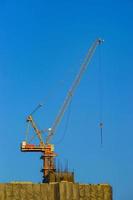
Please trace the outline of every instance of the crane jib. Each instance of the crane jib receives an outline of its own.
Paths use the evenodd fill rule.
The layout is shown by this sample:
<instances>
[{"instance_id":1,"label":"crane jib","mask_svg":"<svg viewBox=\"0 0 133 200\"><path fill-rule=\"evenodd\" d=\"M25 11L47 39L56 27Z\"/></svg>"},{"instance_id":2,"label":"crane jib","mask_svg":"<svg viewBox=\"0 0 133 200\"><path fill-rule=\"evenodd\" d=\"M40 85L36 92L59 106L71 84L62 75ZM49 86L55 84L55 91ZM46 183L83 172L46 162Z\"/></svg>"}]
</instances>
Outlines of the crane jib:
<instances>
[{"instance_id":1,"label":"crane jib","mask_svg":"<svg viewBox=\"0 0 133 200\"><path fill-rule=\"evenodd\" d=\"M60 122L63 117L64 114L71 101L73 95L78 85L79 84L83 74L87 68L88 65L91 60L92 57L98 45L103 43L105 41L101 39L95 39L97 40L93 43L91 47L88 51L82 64L81 65L80 69L73 82L72 85L67 94L66 97L65 101L64 101L62 106L57 115L53 124L51 128L48 129L48 135L46 139L46 144L48 144L52 138L52 137L54 134L56 130L56 129Z\"/></svg>"}]
</instances>

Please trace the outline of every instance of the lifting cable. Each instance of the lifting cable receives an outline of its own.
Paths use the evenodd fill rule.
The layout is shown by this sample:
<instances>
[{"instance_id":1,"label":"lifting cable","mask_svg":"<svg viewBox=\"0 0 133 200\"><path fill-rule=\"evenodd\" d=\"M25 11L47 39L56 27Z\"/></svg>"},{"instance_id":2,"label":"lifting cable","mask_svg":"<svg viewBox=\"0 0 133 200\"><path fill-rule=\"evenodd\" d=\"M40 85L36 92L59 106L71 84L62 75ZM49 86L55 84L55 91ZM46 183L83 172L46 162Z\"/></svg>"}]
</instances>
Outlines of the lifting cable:
<instances>
[{"instance_id":1,"label":"lifting cable","mask_svg":"<svg viewBox=\"0 0 133 200\"><path fill-rule=\"evenodd\" d=\"M63 134L61 138L55 143L56 145L61 143L64 139L67 133L70 119L71 111L71 109L72 99L71 99L68 109L67 114L66 121Z\"/></svg>"},{"instance_id":2,"label":"lifting cable","mask_svg":"<svg viewBox=\"0 0 133 200\"><path fill-rule=\"evenodd\" d=\"M31 124L27 123L26 132L25 131L25 136L26 140L25 138L26 142L28 142L28 138L30 125Z\"/></svg>"},{"instance_id":3,"label":"lifting cable","mask_svg":"<svg viewBox=\"0 0 133 200\"><path fill-rule=\"evenodd\" d=\"M59 88L60 90L63 86L64 88L64 85L68 82L67 78L65 81L64 79L60 79L57 84L56 86L55 84L53 88L52 86L52 89L48 91L48 92L46 96L45 95L42 101L43 102L45 102L42 104L46 104L50 99L52 99L55 95L56 97L57 91L59 91ZM67 71L69 72L65 71L63 77L66 77L64 76L68 77L69 77L71 73L72 75L75 71L71 69L72 70ZM66 75L67 73L67 76Z\"/></svg>"},{"instance_id":4,"label":"lifting cable","mask_svg":"<svg viewBox=\"0 0 133 200\"><path fill-rule=\"evenodd\" d=\"M64 82L66 81L62 80L61 80L56 87L56 90L55 88L50 91L49 93L48 91L48 95L45 96L43 100L44 101L40 101L43 103L39 103L35 108L30 114L31 115L33 115L37 110L38 112L38 109L47 103L49 99L51 99L52 96L54 96L57 90L57 87L64 85ZM70 106L71 108L71 101L70 104L68 108L67 117L65 126L63 135L59 141L58 140L57 144L61 143L65 136L67 132L69 121L71 109ZM28 123L27 122L26 134L25 132L26 137L26 141L28 141L28 137L30 124ZM30 138L29 142L32 142L37 136L36 134L34 135ZM45 129L40 132L43 133L44 133L48 130L46 129Z\"/></svg>"},{"instance_id":5,"label":"lifting cable","mask_svg":"<svg viewBox=\"0 0 133 200\"><path fill-rule=\"evenodd\" d=\"M102 66L101 51L101 47L99 47L99 81L98 79L99 84L98 82L99 88L99 121L100 133L101 147L103 143L103 86L102 71Z\"/></svg>"}]
</instances>

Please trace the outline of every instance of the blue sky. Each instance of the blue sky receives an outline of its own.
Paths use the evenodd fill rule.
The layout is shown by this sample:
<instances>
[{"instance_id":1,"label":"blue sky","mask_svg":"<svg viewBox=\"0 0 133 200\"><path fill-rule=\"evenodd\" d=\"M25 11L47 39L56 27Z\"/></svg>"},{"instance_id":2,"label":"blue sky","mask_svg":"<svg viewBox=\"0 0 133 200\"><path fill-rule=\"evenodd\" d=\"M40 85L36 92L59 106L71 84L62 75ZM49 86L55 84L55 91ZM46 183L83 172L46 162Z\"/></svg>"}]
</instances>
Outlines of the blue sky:
<instances>
[{"instance_id":1,"label":"blue sky","mask_svg":"<svg viewBox=\"0 0 133 200\"><path fill-rule=\"evenodd\" d=\"M44 106L34 116L41 129L51 126L52 123L65 97L67 91L71 84L88 49L96 38L100 37L105 40L104 44L97 50L73 98L71 106L66 113L56 133L52 142L56 144L56 150L59 158L62 162L68 159L71 170L75 170L76 181L84 183L108 183L112 185L114 193L114 199L129 200L133 199L132 183L133 177L132 173L133 165L133 128L132 124L133 114L133 91L132 87L133 83L133 61L132 57L133 31L133 2L130 0L117 1L93 0L44 1L40 0L6 1L0 0L0 89L1 93L0 104L0 116L1 121L0 126L0 156L1 160L0 169L0 182L6 182L15 180L39 182L41 179L40 169L42 164L39 158L40 154L25 153L21 153L19 149L20 142L25 139L26 117L36 106L40 102L44 102ZM103 146L100 145L100 132L98 124L100 119L99 92L102 92L103 104L103 120L104 124L103 135ZM102 71L101 76L103 90L99 91L99 55L101 52L101 65ZM57 143L63 136L67 118L70 108L71 112L69 122L66 134L61 143Z\"/></svg>"}]
</instances>

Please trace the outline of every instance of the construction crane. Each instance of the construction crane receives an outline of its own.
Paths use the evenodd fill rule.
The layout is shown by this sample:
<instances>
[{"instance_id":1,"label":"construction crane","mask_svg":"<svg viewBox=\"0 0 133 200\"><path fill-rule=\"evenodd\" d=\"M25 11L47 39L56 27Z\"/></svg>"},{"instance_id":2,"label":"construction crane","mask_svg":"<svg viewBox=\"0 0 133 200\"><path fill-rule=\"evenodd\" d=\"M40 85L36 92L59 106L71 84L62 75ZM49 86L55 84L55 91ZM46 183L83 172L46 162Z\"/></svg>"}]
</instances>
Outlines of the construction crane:
<instances>
[{"instance_id":1,"label":"construction crane","mask_svg":"<svg viewBox=\"0 0 133 200\"><path fill-rule=\"evenodd\" d=\"M44 142L42 136L42 132L38 129L36 124L33 118L33 113L30 114L27 118L27 122L30 123L34 130L34 131L40 142L38 145L33 144L29 144L27 140L23 141L21 144L21 151L24 152L41 152L42 154L41 158L43 161L43 170L42 168L43 176L43 182L50 182L50 178L52 174L53 176L53 178L56 173L55 158L57 155L54 151L54 146L55 145L51 144L52 137L53 137L55 133L57 128L61 121L65 112L69 105L76 89L79 84L82 77L98 45L102 44L104 40L100 39L96 39L88 51L86 56L81 66L79 71L76 76L66 96L65 100L54 121L51 127L46 130L47 133L46 142ZM38 109L40 106L40 105L36 108Z\"/></svg>"}]
</instances>

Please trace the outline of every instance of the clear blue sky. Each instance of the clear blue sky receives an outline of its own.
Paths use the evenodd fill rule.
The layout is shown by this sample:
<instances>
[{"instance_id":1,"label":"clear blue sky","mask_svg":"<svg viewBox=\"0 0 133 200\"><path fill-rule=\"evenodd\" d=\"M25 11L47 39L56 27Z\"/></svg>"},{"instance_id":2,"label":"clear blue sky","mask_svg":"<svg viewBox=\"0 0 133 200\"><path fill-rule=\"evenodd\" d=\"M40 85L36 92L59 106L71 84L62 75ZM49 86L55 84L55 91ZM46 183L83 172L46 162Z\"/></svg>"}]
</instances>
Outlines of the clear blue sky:
<instances>
[{"instance_id":1,"label":"clear blue sky","mask_svg":"<svg viewBox=\"0 0 133 200\"><path fill-rule=\"evenodd\" d=\"M88 68L74 97L72 102L70 119L66 135L63 141L55 146L60 160L69 160L70 168L75 170L76 177L76 181L86 183L108 183L113 186L114 196L114 200L133 200L133 194L132 186L133 178L133 100L133 52L132 48L133 44L133 2L130 0L107 0L81 0L56 1L28 0L18 1L0 0L0 90L1 94L0 103L0 156L1 160L0 165L0 182L17 181L33 181L38 182L42 179L40 171L42 162L39 159L40 154L25 153L21 153L19 149L20 142L25 139L26 117L35 107L40 102L45 102L45 106L36 113L35 118L37 122L42 129L50 126L54 119L69 87L88 49L94 40L99 36L104 38L105 42L101 48L102 77L103 87L102 93L103 99L103 119L104 123L103 136L103 146L100 145L99 114L99 50L97 49L92 61ZM53 142L58 143L63 134L68 113L67 111L64 118L55 135Z\"/></svg>"}]
</instances>

